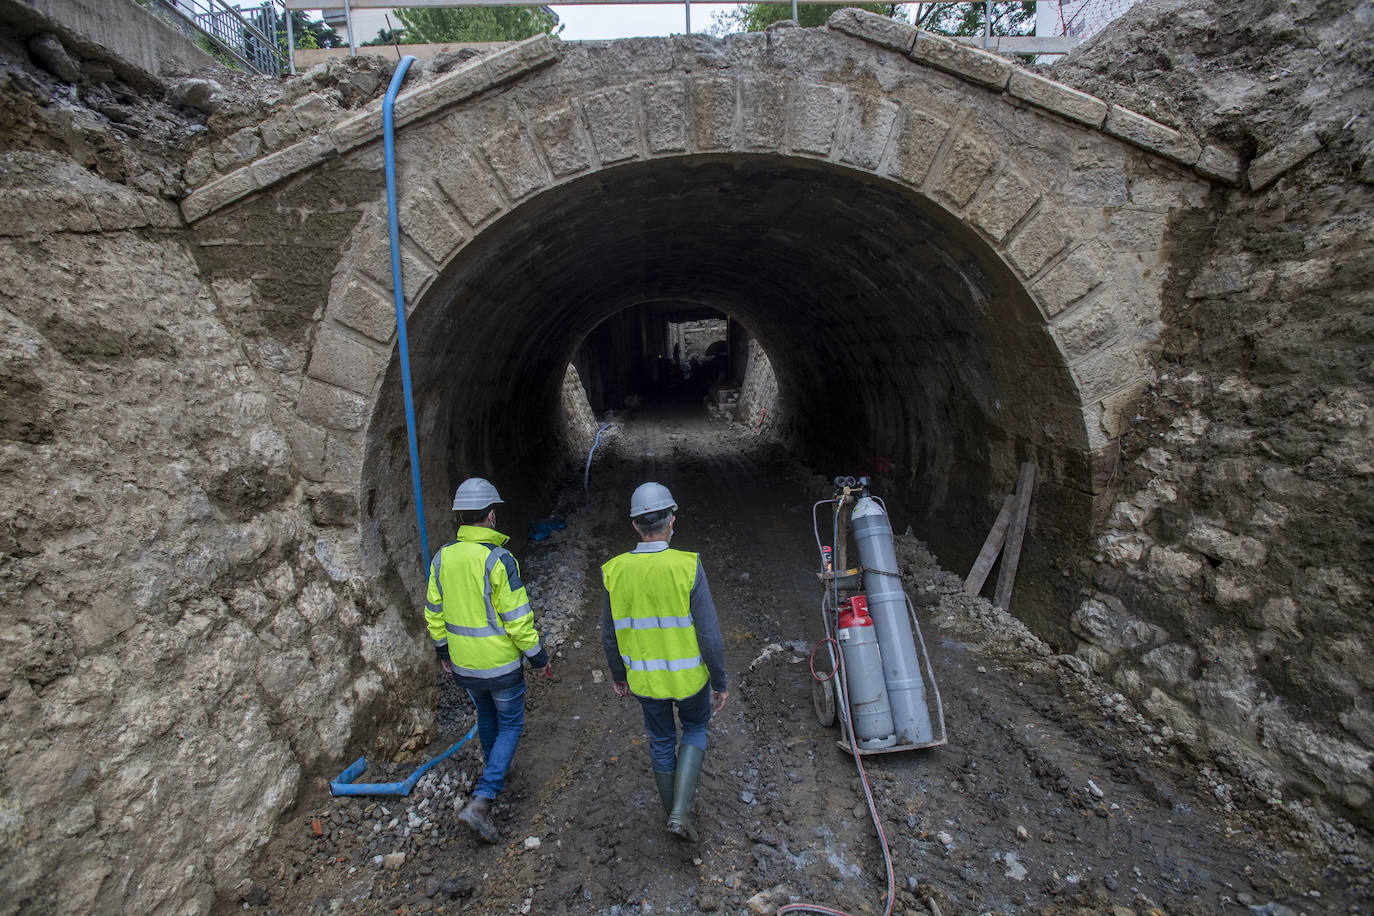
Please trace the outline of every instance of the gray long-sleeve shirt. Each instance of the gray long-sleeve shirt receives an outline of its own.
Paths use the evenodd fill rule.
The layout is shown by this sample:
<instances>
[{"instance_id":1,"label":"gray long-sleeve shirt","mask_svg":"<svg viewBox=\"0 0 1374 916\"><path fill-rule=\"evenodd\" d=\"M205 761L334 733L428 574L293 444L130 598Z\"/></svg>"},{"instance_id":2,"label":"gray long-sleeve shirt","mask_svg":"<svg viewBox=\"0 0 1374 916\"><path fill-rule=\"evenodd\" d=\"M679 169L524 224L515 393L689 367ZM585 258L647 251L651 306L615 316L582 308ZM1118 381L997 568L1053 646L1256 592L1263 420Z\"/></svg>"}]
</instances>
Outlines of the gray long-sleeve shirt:
<instances>
[{"instance_id":1,"label":"gray long-sleeve shirt","mask_svg":"<svg viewBox=\"0 0 1374 916\"><path fill-rule=\"evenodd\" d=\"M697 569L689 600L689 611L702 657L708 669L712 691L718 693L727 689L723 644L716 611L704 570L698 558ZM609 592L604 597L601 627L603 647L612 678L616 682L626 682L626 669L616 641ZM656 552L668 548L667 542L640 542L634 553Z\"/></svg>"}]
</instances>

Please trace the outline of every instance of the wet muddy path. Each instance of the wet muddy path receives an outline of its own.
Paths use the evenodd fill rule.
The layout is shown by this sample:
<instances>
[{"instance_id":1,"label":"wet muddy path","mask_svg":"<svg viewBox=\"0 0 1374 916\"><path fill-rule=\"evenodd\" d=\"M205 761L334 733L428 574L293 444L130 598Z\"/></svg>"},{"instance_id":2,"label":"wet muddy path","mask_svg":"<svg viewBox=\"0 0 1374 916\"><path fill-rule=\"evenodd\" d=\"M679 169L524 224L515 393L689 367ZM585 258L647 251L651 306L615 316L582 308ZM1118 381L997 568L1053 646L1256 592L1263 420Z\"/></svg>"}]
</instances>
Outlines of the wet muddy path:
<instances>
[{"instance_id":1,"label":"wet muddy path","mask_svg":"<svg viewBox=\"0 0 1374 916\"><path fill-rule=\"evenodd\" d=\"M564 529L520 554L536 609L561 608L554 679L531 678L526 726L511 783L495 808L505 841L490 847L473 840L454 816L481 762L470 746L426 776L410 799L332 799L322 783L268 846L244 903L273 913L771 913L784 902L804 900L859 914L884 912L885 867L853 762L815 717L807 653L822 633L810 506L831 489L775 446L758 442L731 425L688 413L628 419L615 430L593 464L589 497L573 486ZM940 748L864 758L895 867L896 913L1234 912L1361 912L1370 908L1367 867L1359 857L1338 858L1286 810L1238 796L1097 680L1085 678L1014 621L981 600L965 597L914 536L897 539L904 584L916 604L944 704L950 743ZM611 692L599 641L599 563L635 542L623 506L633 486L648 478L667 483L681 506L673 546L700 553L719 609L730 677L731 701L715 720L695 808L700 844L673 843L664 832L638 705ZM439 750L461 737L472 721L462 695L444 690Z\"/></svg>"}]
</instances>

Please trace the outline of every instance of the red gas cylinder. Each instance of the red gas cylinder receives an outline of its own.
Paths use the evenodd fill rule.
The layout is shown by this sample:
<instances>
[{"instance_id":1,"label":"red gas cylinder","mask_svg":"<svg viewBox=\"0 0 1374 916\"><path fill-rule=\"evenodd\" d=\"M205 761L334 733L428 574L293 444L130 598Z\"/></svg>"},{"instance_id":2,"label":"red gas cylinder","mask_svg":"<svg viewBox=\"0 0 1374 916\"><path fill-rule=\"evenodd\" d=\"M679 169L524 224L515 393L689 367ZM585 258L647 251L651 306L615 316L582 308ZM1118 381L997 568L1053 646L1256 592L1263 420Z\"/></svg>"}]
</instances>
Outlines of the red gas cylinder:
<instances>
[{"instance_id":1,"label":"red gas cylinder","mask_svg":"<svg viewBox=\"0 0 1374 916\"><path fill-rule=\"evenodd\" d=\"M897 743L884 680L881 654L873 621L868 615L867 599L862 594L842 600L838 611L837 636L843 658L853 733L860 748L871 749L890 747Z\"/></svg>"}]
</instances>

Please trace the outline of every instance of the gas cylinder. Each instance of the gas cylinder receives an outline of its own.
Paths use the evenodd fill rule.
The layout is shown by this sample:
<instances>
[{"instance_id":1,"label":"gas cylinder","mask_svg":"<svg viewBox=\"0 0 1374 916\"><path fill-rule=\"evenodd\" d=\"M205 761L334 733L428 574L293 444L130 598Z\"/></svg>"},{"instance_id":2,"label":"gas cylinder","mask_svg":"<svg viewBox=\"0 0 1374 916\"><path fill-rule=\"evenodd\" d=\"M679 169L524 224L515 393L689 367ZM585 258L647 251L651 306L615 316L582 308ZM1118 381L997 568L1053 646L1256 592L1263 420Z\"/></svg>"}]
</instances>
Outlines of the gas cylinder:
<instances>
[{"instance_id":1,"label":"gas cylinder","mask_svg":"<svg viewBox=\"0 0 1374 916\"><path fill-rule=\"evenodd\" d=\"M882 660L877 636L863 595L856 595L841 602L837 623L837 636L843 657L853 735L859 747L866 750L893 746L897 741L884 680Z\"/></svg>"},{"instance_id":2,"label":"gas cylinder","mask_svg":"<svg viewBox=\"0 0 1374 916\"><path fill-rule=\"evenodd\" d=\"M857 501L851 515L851 524L863 571L863 582L882 656L884 677L897 736L901 744L928 744L932 739L933 731L906 600L898 570L891 527L886 511L876 499L866 496Z\"/></svg>"}]
</instances>

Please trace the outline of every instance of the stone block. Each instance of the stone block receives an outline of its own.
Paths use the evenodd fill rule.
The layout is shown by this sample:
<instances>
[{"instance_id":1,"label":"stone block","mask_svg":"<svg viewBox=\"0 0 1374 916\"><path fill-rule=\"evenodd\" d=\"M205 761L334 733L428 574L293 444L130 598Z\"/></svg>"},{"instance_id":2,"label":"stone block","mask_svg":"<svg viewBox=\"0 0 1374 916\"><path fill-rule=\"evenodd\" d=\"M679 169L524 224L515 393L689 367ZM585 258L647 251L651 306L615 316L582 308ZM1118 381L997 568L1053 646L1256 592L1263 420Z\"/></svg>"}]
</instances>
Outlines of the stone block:
<instances>
[{"instance_id":1,"label":"stone block","mask_svg":"<svg viewBox=\"0 0 1374 916\"><path fill-rule=\"evenodd\" d=\"M1007 87L1008 94L1038 107L1091 127L1100 128L1105 120L1108 108L1107 103L1095 97L1018 68L1012 72Z\"/></svg>"},{"instance_id":2,"label":"stone block","mask_svg":"<svg viewBox=\"0 0 1374 916\"><path fill-rule=\"evenodd\" d=\"M1054 318L1103 282L1106 272L1102 264L1105 253L1096 250L1091 246L1082 246L1051 268L1035 282L1032 288L1047 318Z\"/></svg>"},{"instance_id":3,"label":"stone block","mask_svg":"<svg viewBox=\"0 0 1374 916\"><path fill-rule=\"evenodd\" d=\"M734 80L720 77L699 77L691 81L691 132L696 148L702 150L728 149L733 145L736 102L736 85Z\"/></svg>"},{"instance_id":4,"label":"stone block","mask_svg":"<svg viewBox=\"0 0 1374 916\"><path fill-rule=\"evenodd\" d=\"M1201 154L1201 145L1196 139L1152 120L1131 110L1112 105L1109 110L1103 128L1105 132L1134 145L1149 150L1186 166L1194 166Z\"/></svg>"},{"instance_id":5,"label":"stone block","mask_svg":"<svg viewBox=\"0 0 1374 916\"><path fill-rule=\"evenodd\" d=\"M252 161L261 153L262 139L256 127L246 127L229 136L214 147L213 156L215 166L221 173L228 173Z\"/></svg>"},{"instance_id":6,"label":"stone block","mask_svg":"<svg viewBox=\"0 0 1374 916\"><path fill-rule=\"evenodd\" d=\"M477 95L494 85L493 77L482 65L483 59L476 59L412 90L401 92L395 100L393 111L396 126L400 127L438 112L447 107Z\"/></svg>"},{"instance_id":7,"label":"stone block","mask_svg":"<svg viewBox=\"0 0 1374 916\"><path fill-rule=\"evenodd\" d=\"M949 130L947 123L929 114L905 107L895 147L892 169L896 177L910 185L921 187L924 182Z\"/></svg>"},{"instance_id":8,"label":"stone block","mask_svg":"<svg viewBox=\"0 0 1374 916\"><path fill-rule=\"evenodd\" d=\"M434 165L434 177L439 186L452 202L469 225L476 227L503 208L504 204L497 189L494 177L465 152L455 151Z\"/></svg>"},{"instance_id":9,"label":"stone block","mask_svg":"<svg viewBox=\"0 0 1374 916\"><path fill-rule=\"evenodd\" d=\"M1240 185L1242 180L1243 166L1238 156L1213 145L1209 145L1203 149L1198 161L1194 167L1197 172L1205 177L1222 181L1234 185Z\"/></svg>"},{"instance_id":10,"label":"stone block","mask_svg":"<svg viewBox=\"0 0 1374 916\"><path fill-rule=\"evenodd\" d=\"M370 402L359 394L318 381L308 377L303 380L297 405L297 415L304 421L322 426L329 430L359 430L365 423L370 410Z\"/></svg>"},{"instance_id":11,"label":"stone block","mask_svg":"<svg viewBox=\"0 0 1374 916\"><path fill-rule=\"evenodd\" d=\"M1042 210L1021 227L1006 246L1006 253L1013 266L1025 277L1033 276L1054 256L1064 248L1068 239L1055 215Z\"/></svg>"},{"instance_id":12,"label":"stone block","mask_svg":"<svg viewBox=\"0 0 1374 916\"><path fill-rule=\"evenodd\" d=\"M242 168L206 185L185 198L181 204L182 212L188 223L193 223L207 215L256 191L259 186L256 178L250 168Z\"/></svg>"},{"instance_id":13,"label":"stone block","mask_svg":"<svg viewBox=\"0 0 1374 916\"><path fill-rule=\"evenodd\" d=\"M359 469L362 465L361 456L361 436L355 432L331 431L327 439L325 459L325 481L337 484L342 484L349 487L356 486Z\"/></svg>"},{"instance_id":14,"label":"stone block","mask_svg":"<svg viewBox=\"0 0 1374 916\"><path fill-rule=\"evenodd\" d=\"M327 134L311 137L263 158L249 166L260 188L265 188L301 171L321 162L335 154L333 143Z\"/></svg>"},{"instance_id":15,"label":"stone block","mask_svg":"<svg viewBox=\"0 0 1374 916\"><path fill-rule=\"evenodd\" d=\"M381 138L383 119L380 107L373 107L336 124L327 131L338 153L344 153L363 144Z\"/></svg>"},{"instance_id":16,"label":"stone block","mask_svg":"<svg viewBox=\"0 0 1374 916\"><path fill-rule=\"evenodd\" d=\"M778 150L784 146L786 134L786 85L781 81L757 79L748 79L740 84L740 98L742 121L742 143L746 148Z\"/></svg>"},{"instance_id":17,"label":"stone block","mask_svg":"<svg viewBox=\"0 0 1374 916\"><path fill-rule=\"evenodd\" d=\"M1251 190L1260 190L1266 187L1287 171L1300 163L1321 148L1322 142L1315 130L1315 125L1308 124L1295 135L1285 140L1254 160L1251 164L1247 173L1247 179Z\"/></svg>"},{"instance_id":18,"label":"stone block","mask_svg":"<svg viewBox=\"0 0 1374 916\"><path fill-rule=\"evenodd\" d=\"M336 112L324 95L318 92L305 95L292 105L291 112L297 124L302 128L312 134L318 134L334 120Z\"/></svg>"},{"instance_id":19,"label":"stone block","mask_svg":"<svg viewBox=\"0 0 1374 916\"><path fill-rule=\"evenodd\" d=\"M958 208L966 207L996 168L996 156L987 146L966 134L961 134L955 140L946 154L939 170L931 183L933 193Z\"/></svg>"},{"instance_id":20,"label":"stone block","mask_svg":"<svg viewBox=\"0 0 1374 916\"><path fill-rule=\"evenodd\" d=\"M1005 172L998 177L989 190L969 212L969 218L995 241L1001 242L1011 230L1030 210L1039 198L1039 192L1013 172Z\"/></svg>"},{"instance_id":21,"label":"stone block","mask_svg":"<svg viewBox=\"0 0 1374 916\"><path fill-rule=\"evenodd\" d=\"M338 329L326 327L317 336L311 357L307 374L312 378L363 395L371 393L387 359L387 354Z\"/></svg>"},{"instance_id":22,"label":"stone block","mask_svg":"<svg viewBox=\"0 0 1374 916\"><path fill-rule=\"evenodd\" d=\"M353 267L373 280L390 294L392 287L392 268L389 229L386 235L379 234L371 239L355 255ZM428 282L432 275L428 267L410 252L403 243L401 249L401 263L403 292L408 304L413 304L421 288Z\"/></svg>"},{"instance_id":23,"label":"stone block","mask_svg":"<svg viewBox=\"0 0 1374 916\"><path fill-rule=\"evenodd\" d=\"M640 156L639 107L631 90L623 88L614 88L593 94L586 99L584 107L594 146L602 164L621 162Z\"/></svg>"},{"instance_id":24,"label":"stone block","mask_svg":"<svg viewBox=\"0 0 1374 916\"><path fill-rule=\"evenodd\" d=\"M1279 631L1291 635L1298 635L1298 606L1292 598L1287 595L1268 599L1258 608L1252 608L1245 615L1246 624L1255 629L1266 629Z\"/></svg>"},{"instance_id":25,"label":"stone block","mask_svg":"<svg viewBox=\"0 0 1374 916\"><path fill-rule=\"evenodd\" d=\"M953 74L977 84L1000 90L1007 86L1013 67L1007 60L997 55L924 31L920 31L908 55L913 59Z\"/></svg>"},{"instance_id":26,"label":"stone block","mask_svg":"<svg viewBox=\"0 0 1374 916\"><path fill-rule=\"evenodd\" d=\"M1193 519L1184 542L1191 547L1204 555L1216 560L1233 562L1245 567L1256 567L1262 565L1267 557L1267 547L1255 538L1231 532L1220 526L1201 519Z\"/></svg>"},{"instance_id":27,"label":"stone block","mask_svg":"<svg viewBox=\"0 0 1374 916\"><path fill-rule=\"evenodd\" d=\"M791 146L795 151L820 156L828 156L833 146L836 128L844 103L844 91L837 88L812 84L803 84L793 88L790 100L790 128Z\"/></svg>"},{"instance_id":28,"label":"stone block","mask_svg":"<svg viewBox=\"0 0 1374 916\"><path fill-rule=\"evenodd\" d=\"M535 69L556 61L559 55L555 41L548 34L539 34L479 59L488 76L489 84L494 86L519 77Z\"/></svg>"},{"instance_id":29,"label":"stone block","mask_svg":"<svg viewBox=\"0 0 1374 916\"><path fill-rule=\"evenodd\" d=\"M323 526L347 526L356 522L358 514L358 506L356 494L346 489L326 489L312 495L310 499L312 518L316 524Z\"/></svg>"},{"instance_id":30,"label":"stone block","mask_svg":"<svg viewBox=\"0 0 1374 916\"><path fill-rule=\"evenodd\" d=\"M874 170L880 165L900 111L900 106L879 96L866 93L851 93L844 124L841 130L840 155L843 160L865 169Z\"/></svg>"},{"instance_id":31,"label":"stone block","mask_svg":"<svg viewBox=\"0 0 1374 916\"><path fill-rule=\"evenodd\" d=\"M282 149L297 141L303 135L303 130L291 111L278 113L260 124L259 129L264 148L269 151L274 151Z\"/></svg>"},{"instance_id":32,"label":"stone block","mask_svg":"<svg viewBox=\"0 0 1374 916\"><path fill-rule=\"evenodd\" d=\"M1116 302L1112 296L1098 295L1074 309L1057 317L1052 323L1052 332L1067 360L1074 361L1105 346L1118 336L1121 330L1116 311Z\"/></svg>"},{"instance_id":33,"label":"stone block","mask_svg":"<svg viewBox=\"0 0 1374 916\"><path fill-rule=\"evenodd\" d=\"M1165 591L1182 592L1191 591L1201 571L1202 561L1192 554L1159 546L1151 547L1147 560L1147 577L1150 582Z\"/></svg>"},{"instance_id":34,"label":"stone block","mask_svg":"<svg viewBox=\"0 0 1374 916\"><path fill-rule=\"evenodd\" d=\"M539 159L530 140L525 133L522 124L515 123L509 125L482 144L482 152L511 201L518 201L546 185L549 179L543 163Z\"/></svg>"},{"instance_id":35,"label":"stone block","mask_svg":"<svg viewBox=\"0 0 1374 916\"><path fill-rule=\"evenodd\" d=\"M394 303L390 296L379 291L366 281L356 276L351 278L344 284L341 294L331 298L331 306L328 317L381 343L388 343L394 338L396 329L396 316Z\"/></svg>"},{"instance_id":36,"label":"stone block","mask_svg":"<svg viewBox=\"0 0 1374 916\"><path fill-rule=\"evenodd\" d=\"M554 177L564 177L588 168L592 160L590 145L581 124L579 109L575 106L568 106L538 118L533 125L533 132L544 153Z\"/></svg>"},{"instance_id":37,"label":"stone block","mask_svg":"<svg viewBox=\"0 0 1374 916\"><path fill-rule=\"evenodd\" d=\"M1142 379L1148 377L1148 369L1141 361L1143 356L1130 347L1119 342L1115 346L1096 351L1069 366L1078 386L1081 397L1085 400L1099 400L1130 386L1139 385Z\"/></svg>"},{"instance_id":38,"label":"stone block","mask_svg":"<svg viewBox=\"0 0 1374 916\"><path fill-rule=\"evenodd\" d=\"M904 54L910 51L917 38L917 29L913 26L876 13L846 7L832 14L827 21L827 27L858 38L881 47L892 49Z\"/></svg>"},{"instance_id":39,"label":"stone block","mask_svg":"<svg viewBox=\"0 0 1374 916\"><path fill-rule=\"evenodd\" d=\"M686 87L680 80L671 80L647 84L644 88L644 106L648 147L650 153L681 152L687 150L687 108Z\"/></svg>"},{"instance_id":40,"label":"stone block","mask_svg":"<svg viewBox=\"0 0 1374 916\"><path fill-rule=\"evenodd\" d=\"M303 478L313 481L323 480L324 471L323 467L326 438L325 431L292 415L286 422L286 433L292 452L292 459L297 470Z\"/></svg>"},{"instance_id":41,"label":"stone block","mask_svg":"<svg viewBox=\"0 0 1374 916\"><path fill-rule=\"evenodd\" d=\"M424 187L420 187L409 194L399 207L400 229L411 239L436 263L443 265L465 238L465 234L447 203Z\"/></svg>"}]
</instances>

